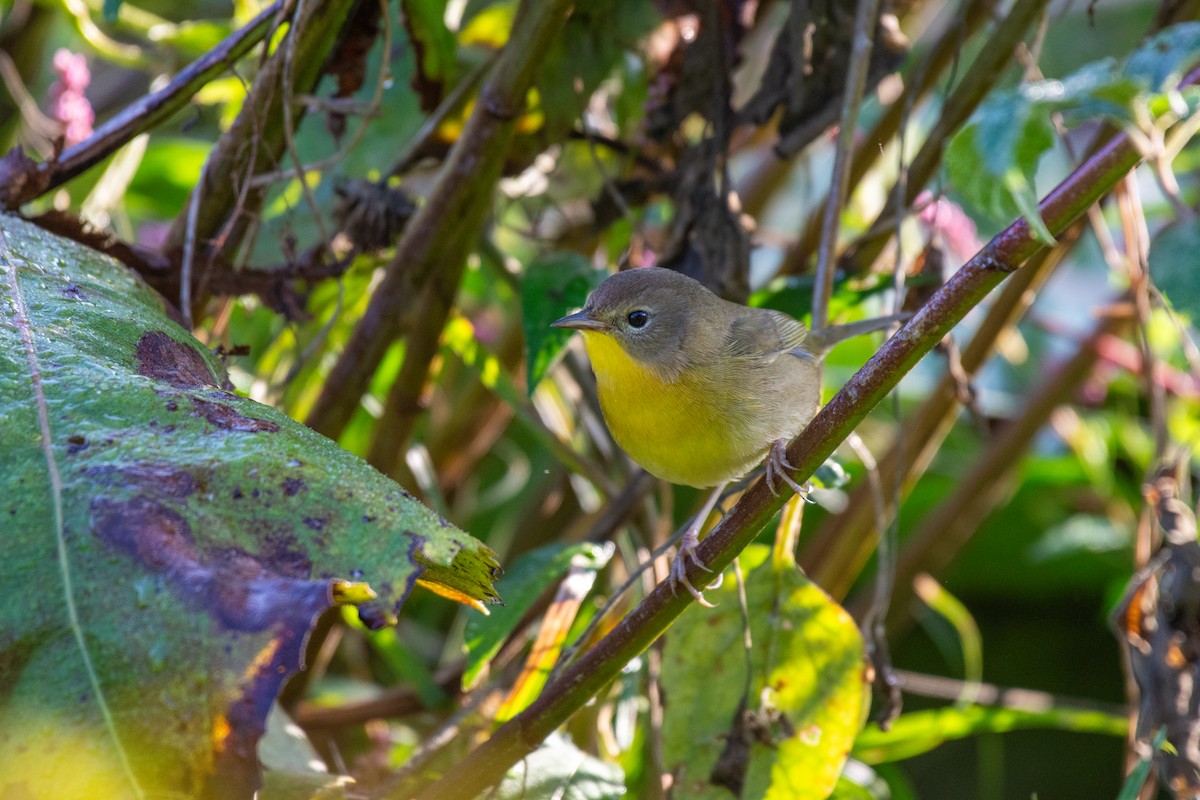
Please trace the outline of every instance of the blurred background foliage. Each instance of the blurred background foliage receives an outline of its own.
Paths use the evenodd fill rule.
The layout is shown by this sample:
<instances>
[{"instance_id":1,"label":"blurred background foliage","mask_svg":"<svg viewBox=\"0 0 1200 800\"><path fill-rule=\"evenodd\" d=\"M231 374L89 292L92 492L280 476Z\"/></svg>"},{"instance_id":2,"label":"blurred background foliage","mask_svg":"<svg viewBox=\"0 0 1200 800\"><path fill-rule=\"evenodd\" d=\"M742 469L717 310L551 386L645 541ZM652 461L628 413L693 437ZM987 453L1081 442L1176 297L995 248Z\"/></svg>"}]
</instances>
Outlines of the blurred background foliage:
<instances>
[{"instance_id":1,"label":"blurred background foliage","mask_svg":"<svg viewBox=\"0 0 1200 800\"><path fill-rule=\"evenodd\" d=\"M497 97L498 54L520 20L517 0L404 0L325 4L338 19L293 54L293 113L262 115L250 135L236 133L272 56L252 49L164 119L86 171L20 206L28 217L64 210L167 264L142 273L190 318L197 337L223 353L237 391L307 422L367 459L497 552L510 573L497 587L511 605L490 634L472 613L427 594L412 597L395 629L372 633L334 611L313 632L307 671L292 681L280 701L333 772L353 775L366 796L398 795L461 758L502 710L552 598L561 611L564 572L587 577L555 641L570 644L592 620L601 634L653 583L636 582L602 621L595 615L700 500L694 491L650 482L608 440L578 343L545 326L577 305L614 264L676 266L733 298L809 316L818 226L830 173L854 12L834 3L603 0L576 4L554 35L536 43L524 108ZM1197 264L1200 149L1185 135L1060 243L1019 323L991 332L995 351L961 387L966 403L894 514L902 567L887 631L906 706L890 734L868 725L838 790L845 797L942 798L1116 797L1124 779L1130 695L1108 617L1155 540L1142 488L1162 460L1182 451L1185 474L1200 465L1200 362L1193 339L1200 300ZM913 1L884 4L856 143L861 161L840 216L840 266L829 318L843 322L888 311L896 266L919 291L921 264L951 272L1015 217L1013 201L988 202L987 153L1006 169L1023 160L1039 197L1071 171L1113 124L1094 106L1035 109L1030 118L1046 125L1048 154L993 151L994 143L940 155L984 94L1021 129L1018 107L1003 97L1021 81L1063 78L1102 58L1123 58L1163 25L1196 17L1190 2L1012 3ZM0 1L0 143L50 160L253 19L259 2ZM570 723L553 746L591 753L577 797L663 795L658 647ZM810 505L799 536L798 561L818 583L859 616L873 587L872 530ZM442 171L482 105L511 130L511 142L464 172L469 197L415 234L405 226L450 188ZM947 374L947 349L925 359L859 429L867 448L881 458ZM827 358L826 398L869 358L879 339L843 343ZM1134 302L1146 297L1132 324L1091 333L1110 304ZM980 331L999 289L952 333L959 350ZM402 305L370 310L386 274L404 285ZM368 338L378 350L346 380L338 362ZM1156 130L1108 78L1100 83L1136 126ZM857 489L867 485L861 460L848 451L837 457ZM815 16L808 45L775 46L780 36L801 36L803 8ZM550 797L554 778L500 791ZM955 532L939 541L938 513L957 507ZM1146 248L1160 295L1146 285L1136 254ZM901 173L925 147L933 147L932 169ZM1010 451L997 443L1022 423L1033 427ZM978 495L955 498L967 475L978 475ZM193 286L181 295L182 262L190 257ZM983 85L973 100L959 95L968 78ZM423 243L429 268L404 260ZM286 22L268 38L279 56ZM1083 353L1083 370L1059 372ZM971 71L991 55L997 67ZM204 166L220 150L224 167Z\"/></svg>"}]
</instances>

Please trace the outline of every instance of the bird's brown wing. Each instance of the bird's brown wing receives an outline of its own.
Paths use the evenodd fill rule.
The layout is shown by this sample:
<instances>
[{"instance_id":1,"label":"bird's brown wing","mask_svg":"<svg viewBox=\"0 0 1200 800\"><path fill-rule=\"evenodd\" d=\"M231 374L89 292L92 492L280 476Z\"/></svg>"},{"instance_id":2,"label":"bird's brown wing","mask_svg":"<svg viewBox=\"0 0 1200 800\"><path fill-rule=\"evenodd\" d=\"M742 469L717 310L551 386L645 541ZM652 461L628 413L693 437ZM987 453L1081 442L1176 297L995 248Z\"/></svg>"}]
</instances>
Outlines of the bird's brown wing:
<instances>
[{"instance_id":1,"label":"bird's brown wing","mask_svg":"<svg viewBox=\"0 0 1200 800\"><path fill-rule=\"evenodd\" d=\"M725 352L731 356L771 362L783 353L796 351L805 352L804 344L808 331L802 323L781 312L765 309L746 308L733 320L725 345Z\"/></svg>"}]
</instances>

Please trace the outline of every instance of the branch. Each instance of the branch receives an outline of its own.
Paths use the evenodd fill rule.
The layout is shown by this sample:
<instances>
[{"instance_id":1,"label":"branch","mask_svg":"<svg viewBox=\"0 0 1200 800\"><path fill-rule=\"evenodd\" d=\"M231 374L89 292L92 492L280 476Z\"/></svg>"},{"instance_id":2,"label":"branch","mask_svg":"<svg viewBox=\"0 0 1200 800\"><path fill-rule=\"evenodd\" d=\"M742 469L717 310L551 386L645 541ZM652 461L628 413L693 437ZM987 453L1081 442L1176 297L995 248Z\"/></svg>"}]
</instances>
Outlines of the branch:
<instances>
[{"instance_id":1,"label":"branch","mask_svg":"<svg viewBox=\"0 0 1200 800\"><path fill-rule=\"evenodd\" d=\"M1023 217L993 239L920 309L841 390L788 448L786 459L797 467L789 474L800 483L807 479L916 363L938 343L995 285L1041 249ZM616 678L625 665L658 638L692 601L686 592L674 597L666 583L661 584L605 637L554 680L526 710L496 730L491 738L419 796L426 800L474 797L503 777L506 771ZM1141 160L1126 134L1118 135L1055 189L1039 206L1049 230L1059 235ZM762 480L756 481L699 547L698 559L719 574L755 538L788 498L773 496ZM707 585L714 577L692 565L687 578L697 586ZM1199 68L1186 77L1184 86L1200 81Z\"/></svg>"},{"instance_id":2,"label":"branch","mask_svg":"<svg viewBox=\"0 0 1200 800\"><path fill-rule=\"evenodd\" d=\"M842 208L849 183L850 159L874 44L874 28L879 25L878 12L881 0L858 0L848 74L845 81L838 136L831 176L831 186L825 203L812 306L812 329L819 330L828 327L828 304L833 292L835 267L833 260Z\"/></svg>"},{"instance_id":3,"label":"branch","mask_svg":"<svg viewBox=\"0 0 1200 800\"><path fill-rule=\"evenodd\" d=\"M878 533L869 487L862 485L853 489L846 512L828 518L806 545L800 564L807 574L837 599L844 596L876 544ZM900 487L901 495L905 497L923 473L947 434L959 409L955 376L947 375L925 401L915 416L904 425L899 439L879 463L880 473L885 485ZM1081 220L1059 239L1059 244L1033 261L1007 284L961 357L961 366L967 375L974 375L990 355L1002 330L1016 322L1032 301L1032 297L1077 239L1082 230ZM1174 19L1159 19L1147 35L1158 28L1187 17L1186 9L1178 8ZM1112 135L1112 129L1102 129L1095 142ZM892 495L887 498L889 516L895 513ZM899 473L897 467L902 459L905 463Z\"/></svg>"},{"instance_id":4,"label":"branch","mask_svg":"<svg viewBox=\"0 0 1200 800\"><path fill-rule=\"evenodd\" d=\"M19 196L3 198L5 207L12 209L60 186L106 158L140 134L151 129L188 104L193 96L202 86L227 69L266 35L270 20L283 4L277 0L246 26L230 35L205 55L183 69L162 89L145 96L126 107L95 130L89 138L65 150L58 158L38 165L39 178L36 183L37 191L26 192Z\"/></svg>"},{"instance_id":5,"label":"branch","mask_svg":"<svg viewBox=\"0 0 1200 800\"><path fill-rule=\"evenodd\" d=\"M504 160L531 85L549 44L561 29L573 4L570 0L522 0L508 41L484 87L464 131L452 149L427 200L407 226L384 277L324 385L322 391L306 421L310 427L336 440L349 420L390 344L412 324L420 302L429 303L420 324L443 329L469 252L478 239L492 201L494 187L501 174Z\"/></svg>"}]
</instances>

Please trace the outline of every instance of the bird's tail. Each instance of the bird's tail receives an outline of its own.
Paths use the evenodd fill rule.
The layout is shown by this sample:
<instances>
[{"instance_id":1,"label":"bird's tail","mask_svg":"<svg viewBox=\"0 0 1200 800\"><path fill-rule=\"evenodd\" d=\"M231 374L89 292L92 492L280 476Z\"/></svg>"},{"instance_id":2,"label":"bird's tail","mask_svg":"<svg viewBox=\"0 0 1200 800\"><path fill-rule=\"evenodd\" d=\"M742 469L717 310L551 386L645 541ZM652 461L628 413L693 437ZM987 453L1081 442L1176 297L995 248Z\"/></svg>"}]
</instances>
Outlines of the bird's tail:
<instances>
[{"instance_id":1,"label":"bird's tail","mask_svg":"<svg viewBox=\"0 0 1200 800\"><path fill-rule=\"evenodd\" d=\"M823 355L829 351L834 346L844 340L887 328L894 324L906 322L912 315L909 313L902 313L840 325L832 326L816 330L809 330L804 342L804 348L814 354Z\"/></svg>"}]
</instances>

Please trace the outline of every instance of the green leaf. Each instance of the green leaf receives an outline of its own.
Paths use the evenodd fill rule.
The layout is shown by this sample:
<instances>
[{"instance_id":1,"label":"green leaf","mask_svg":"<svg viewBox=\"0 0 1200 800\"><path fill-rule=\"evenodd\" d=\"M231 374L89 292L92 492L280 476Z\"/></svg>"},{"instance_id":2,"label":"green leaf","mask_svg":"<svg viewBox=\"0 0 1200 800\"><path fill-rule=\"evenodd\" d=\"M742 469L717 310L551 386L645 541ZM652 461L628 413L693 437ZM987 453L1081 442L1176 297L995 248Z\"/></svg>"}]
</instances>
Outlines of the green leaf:
<instances>
[{"instance_id":1,"label":"green leaf","mask_svg":"<svg viewBox=\"0 0 1200 800\"><path fill-rule=\"evenodd\" d=\"M570 337L573 331L550 328L550 323L583 305L587 296L607 275L606 271L594 269L586 258L577 253L553 253L534 260L526 268L520 287L524 331L526 343L527 390L530 395Z\"/></svg>"},{"instance_id":2,"label":"green leaf","mask_svg":"<svg viewBox=\"0 0 1200 800\"><path fill-rule=\"evenodd\" d=\"M1185 23L1165 30L1134 52L1120 68L1109 58L1085 66L1063 79L1033 82L989 96L951 142L945 155L948 180L967 201L995 218L1007 219L1021 214L1028 220L1035 236L1045 244L1054 244L1053 236L1038 213L1035 177L1039 160L1055 143L1051 117L1057 111L1073 121L1103 116L1129 126L1136 119L1135 106L1162 114L1170 105L1160 101L1176 87L1185 69L1200 58L1200 23Z\"/></svg>"},{"instance_id":3,"label":"green leaf","mask_svg":"<svg viewBox=\"0 0 1200 800\"><path fill-rule=\"evenodd\" d=\"M388 667L387 684L402 684L411 688L425 708L432 709L443 707L447 701L447 696L420 652L412 649L395 626L382 629L364 632L366 641L379 658Z\"/></svg>"},{"instance_id":4,"label":"green leaf","mask_svg":"<svg viewBox=\"0 0 1200 800\"><path fill-rule=\"evenodd\" d=\"M586 567L597 571L605 566L613 554L614 546L585 543L571 545L555 543L527 553L514 562L503 578L501 587L504 591L505 603L488 616L476 615L468 619L465 630L467 661L462 680L463 689L470 689L478 682L486 666L499 650L505 640L543 592L557 580L572 566Z\"/></svg>"},{"instance_id":5,"label":"green leaf","mask_svg":"<svg viewBox=\"0 0 1200 800\"><path fill-rule=\"evenodd\" d=\"M322 760L305 734L278 705L274 704L268 717L267 727L259 747L259 757L264 767L264 787L259 793L259 800L296 800L301 797L325 800L340 800L347 797L346 788L353 782L350 778L331 774L324 769Z\"/></svg>"},{"instance_id":6,"label":"green leaf","mask_svg":"<svg viewBox=\"0 0 1200 800\"><path fill-rule=\"evenodd\" d=\"M851 758L847 762L842 775L838 779L834 792L831 796L831 800L892 800L893 795L887 783L868 766Z\"/></svg>"},{"instance_id":7,"label":"green leaf","mask_svg":"<svg viewBox=\"0 0 1200 800\"><path fill-rule=\"evenodd\" d=\"M947 590L938 582L926 576L922 576L913 582L918 586L920 598L938 618L948 624L954 633L953 643L936 629L930 630L930 636L951 662L960 654L963 667L963 677L967 683L962 696L973 699L975 695L971 687L977 687L983 676L983 654L982 639L977 623L965 604ZM922 622L927 629L933 627L923 617Z\"/></svg>"},{"instance_id":8,"label":"green leaf","mask_svg":"<svg viewBox=\"0 0 1200 800\"><path fill-rule=\"evenodd\" d=\"M729 798L729 790L711 783L709 777L729 745L744 744L742 754L725 752L727 773L744 783L740 796L774 798L826 798L833 792L847 755L862 722L866 701L863 679L863 644L852 617L794 568L775 569L769 561L769 547L755 545L739 556L744 570L753 647L747 663L736 583L729 574L719 588L705 590L716 609L690 609L671 628L664 653L662 679L667 699L663 736L665 766L678 776L677 793L690 798ZM757 734L740 724L739 704L745 700L745 710L756 718Z\"/></svg>"},{"instance_id":9,"label":"green leaf","mask_svg":"<svg viewBox=\"0 0 1200 800\"><path fill-rule=\"evenodd\" d=\"M540 107L545 117L545 133L553 141L561 140L575 126L586 108L588 99L600 84L614 72L626 52L637 52L643 36L651 31L660 19L653 5L642 0L594 0L586 4L577 4L560 36L556 38L543 62L537 85L540 96Z\"/></svg>"},{"instance_id":10,"label":"green leaf","mask_svg":"<svg viewBox=\"0 0 1200 800\"><path fill-rule=\"evenodd\" d=\"M580 750L565 736L555 734L511 769L496 793L487 796L502 800L618 800L627 796L623 772L619 766L605 762Z\"/></svg>"},{"instance_id":11,"label":"green leaf","mask_svg":"<svg viewBox=\"0 0 1200 800\"><path fill-rule=\"evenodd\" d=\"M0 473L0 524L5 545L0 582L11 591L0 615L0 797L35 786L33 796L114 797L139 792L150 795L242 797L257 782L256 746L279 686L297 668L312 618L334 603L354 605L369 628L387 624L416 582L473 606L497 600L490 583L497 568L492 551L434 514L360 459L276 411L228 392L222 363L169 318L162 300L119 263L12 217L0 217L0 439L6 446Z\"/></svg>"},{"instance_id":12,"label":"green leaf","mask_svg":"<svg viewBox=\"0 0 1200 800\"><path fill-rule=\"evenodd\" d=\"M1200 272L1197 268L1197 256L1200 252L1200 225L1194 220L1177 220L1162 228L1152 240L1149 252L1149 265L1152 278L1157 289L1168 299L1175 310L1189 316L1193 322L1200 321Z\"/></svg>"},{"instance_id":13,"label":"green leaf","mask_svg":"<svg viewBox=\"0 0 1200 800\"><path fill-rule=\"evenodd\" d=\"M102 8L102 13L104 21L111 24L117 21L119 9L122 4L123 0L104 0Z\"/></svg>"},{"instance_id":14,"label":"green leaf","mask_svg":"<svg viewBox=\"0 0 1200 800\"><path fill-rule=\"evenodd\" d=\"M1127 60L1124 72L1131 78L1136 80L1152 92L1167 92L1176 87L1186 71L1200 59L1200 22L1193 21L1174 25L1163 30L1147 41L1131 54Z\"/></svg>"},{"instance_id":15,"label":"green leaf","mask_svg":"<svg viewBox=\"0 0 1200 800\"><path fill-rule=\"evenodd\" d=\"M1101 553L1128 550L1131 546L1133 533L1128 527L1122 526L1105 516L1088 514L1075 514L1061 523L1049 527L1035 543L1028 548L1029 561L1035 563L1069 557L1082 552Z\"/></svg>"},{"instance_id":16,"label":"green leaf","mask_svg":"<svg viewBox=\"0 0 1200 800\"><path fill-rule=\"evenodd\" d=\"M154 32L158 44L173 47L179 52L177 58L196 59L215 47L232 32L231 26L225 22L210 20L182 20L173 24L156 28Z\"/></svg>"},{"instance_id":17,"label":"green leaf","mask_svg":"<svg viewBox=\"0 0 1200 800\"><path fill-rule=\"evenodd\" d=\"M1019 169L1010 169L1005 172L1003 183L1018 211L1028 220L1035 238L1044 244L1052 247L1056 242L1055 238L1046 225L1040 213L1038 206L1038 198L1032 184L1026 179L1026 174Z\"/></svg>"},{"instance_id":18,"label":"green leaf","mask_svg":"<svg viewBox=\"0 0 1200 800\"><path fill-rule=\"evenodd\" d=\"M1143 788L1149 776L1153 762L1153 758L1140 757L1138 762L1129 773L1116 800L1136 800L1141 796ZM1158 730L1155 736L1152 747L1152 754L1156 754L1162 750L1167 737L1167 730L1165 726Z\"/></svg>"},{"instance_id":19,"label":"green leaf","mask_svg":"<svg viewBox=\"0 0 1200 800\"><path fill-rule=\"evenodd\" d=\"M424 78L431 81L446 83L452 81L457 65L456 57L457 47L454 35L445 25L446 0L403 0L402 5L405 24L408 29L411 41L419 56L419 69Z\"/></svg>"},{"instance_id":20,"label":"green leaf","mask_svg":"<svg viewBox=\"0 0 1200 800\"><path fill-rule=\"evenodd\" d=\"M1043 711L1032 711L1020 709L971 706L964 708L947 708L901 714L886 733L873 723L865 727L854 744L853 757L869 764L878 764L906 759L928 752L946 742L983 733L997 733L1025 729L1054 729L1125 737L1128 727L1128 719L1102 712L1071 709L1051 709Z\"/></svg>"},{"instance_id":21,"label":"green leaf","mask_svg":"<svg viewBox=\"0 0 1200 800\"><path fill-rule=\"evenodd\" d=\"M1044 242L1053 243L1053 238L1038 212L1034 178L1040 156L1053 145L1053 131L1047 114L1033 111L1036 104L1029 100L1027 95L1002 94L983 103L970 124L953 139L947 151L946 161L949 180L968 201L995 217L1008 218L1025 215L1037 237Z\"/></svg>"}]
</instances>

